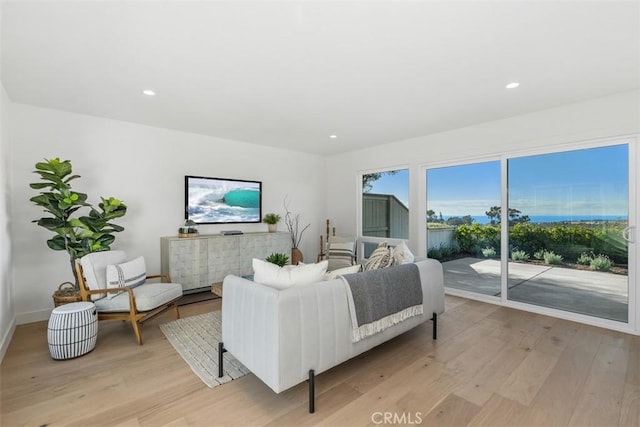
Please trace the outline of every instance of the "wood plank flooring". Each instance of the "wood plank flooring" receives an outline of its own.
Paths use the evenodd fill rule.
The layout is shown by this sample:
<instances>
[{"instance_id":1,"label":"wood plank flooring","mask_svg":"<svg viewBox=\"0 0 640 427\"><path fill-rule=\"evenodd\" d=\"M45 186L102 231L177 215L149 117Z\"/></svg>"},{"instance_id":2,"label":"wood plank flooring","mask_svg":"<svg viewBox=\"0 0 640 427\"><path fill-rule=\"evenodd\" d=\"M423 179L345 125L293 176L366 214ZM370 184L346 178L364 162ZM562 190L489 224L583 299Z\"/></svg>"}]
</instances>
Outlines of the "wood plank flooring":
<instances>
[{"instance_id":1,"label":"wood plank flooring","mask_svg":"<svg viewBox=\"0 0 640 427\"><path fill-rule=\"evenodd\" d=\"M157 326L173 319L170 312L146 323L143 329L144 346L137 346L129 323L117 321L100 321L97 347L91 353L70 361L53 361L48 352L45 321L18 327L0 368L0 426L206 426L225 425L286 426L319 425L340 426L381 425L488 426L640 426L640 337L450 296L446 297L446 311L440 319L438 341L431 340L431 323L426 323L358 357L317 376L317 413L307 414L307 386L303 383L278 395L251 374L211 390L206 387L177 354ZM182 317L220 309L220 299L181 306Z\"/></svg>"}]
</instances>

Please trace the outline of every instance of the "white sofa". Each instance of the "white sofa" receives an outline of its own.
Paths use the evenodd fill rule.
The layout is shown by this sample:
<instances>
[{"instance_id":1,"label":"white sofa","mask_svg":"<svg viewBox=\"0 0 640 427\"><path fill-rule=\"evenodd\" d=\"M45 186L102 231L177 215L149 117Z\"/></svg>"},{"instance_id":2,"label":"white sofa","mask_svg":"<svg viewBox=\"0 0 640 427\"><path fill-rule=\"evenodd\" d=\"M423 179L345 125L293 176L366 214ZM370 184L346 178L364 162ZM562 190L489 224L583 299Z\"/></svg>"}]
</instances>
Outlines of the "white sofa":
<instances>
[{"instance_id":1,"label":"white sofa","mask_svg":"<svg viewBox=\"0 0 640 427\"><path fill-rule=\"evenodd\" d=\"M415 263L419 269L423 295L424 314L410 318L374 335L355 343L351 339L351 324L345 282L340 278L279 290L232 275L225 277L223 284L222 313L222 337L219 346L219 375L222 376L223 361L222 354L227 351L278 394L308 379L310 386L309 412L314 412L314 375L321 373L396 336L430 319L434 320L433 338L436 339L437 315L444 312L444 295L442 266L437 260L425 259Z\"/></svg>"}]
</instances>

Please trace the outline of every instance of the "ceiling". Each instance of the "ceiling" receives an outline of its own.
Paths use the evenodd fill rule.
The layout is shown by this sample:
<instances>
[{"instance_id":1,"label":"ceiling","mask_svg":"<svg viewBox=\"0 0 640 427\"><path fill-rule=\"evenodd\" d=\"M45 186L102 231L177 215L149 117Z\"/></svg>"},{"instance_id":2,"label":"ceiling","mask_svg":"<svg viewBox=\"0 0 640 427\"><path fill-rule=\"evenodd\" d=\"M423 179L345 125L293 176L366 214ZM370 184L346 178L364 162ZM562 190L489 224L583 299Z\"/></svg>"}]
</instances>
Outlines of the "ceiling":
<instances>
[{"instance_id":1,"label":"ceiling","mask_svg":"<svg viewBox=\"0 0 640 427\"><path fill-rule=\"evenodd\" d=\"M16 102L236 140L327 155L442 131L640 88L640 2L584 1L321 1L100 1L4 1L2 8L2 82L12 102ZM520 81L517 89L505 90L506 83ZM141 94L145 88L157 93L152 97Z\"/></svg>"}]
</instances>

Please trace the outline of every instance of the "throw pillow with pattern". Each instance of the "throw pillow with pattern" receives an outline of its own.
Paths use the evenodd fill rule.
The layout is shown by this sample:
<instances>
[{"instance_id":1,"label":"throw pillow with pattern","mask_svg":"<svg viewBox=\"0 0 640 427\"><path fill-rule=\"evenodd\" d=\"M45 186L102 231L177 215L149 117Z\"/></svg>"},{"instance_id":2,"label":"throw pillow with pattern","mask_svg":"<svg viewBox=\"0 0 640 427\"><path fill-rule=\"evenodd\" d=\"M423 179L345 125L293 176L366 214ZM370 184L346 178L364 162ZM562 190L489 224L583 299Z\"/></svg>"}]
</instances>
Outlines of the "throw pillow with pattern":
<instances>
[{"instance_id":1,"label":"throw pillow with pattern","mask_svg":"<svg viewBox=\"0 0 640 427\"><path fill-rule=\"evenodd\" d=\"M387 242L381 242L378 246L372 253L364 265L364 271L369 271L382 268L385 268L393 265L394 259L392 252L392 248L389 247Z\"/></svg>"}]
</instances>

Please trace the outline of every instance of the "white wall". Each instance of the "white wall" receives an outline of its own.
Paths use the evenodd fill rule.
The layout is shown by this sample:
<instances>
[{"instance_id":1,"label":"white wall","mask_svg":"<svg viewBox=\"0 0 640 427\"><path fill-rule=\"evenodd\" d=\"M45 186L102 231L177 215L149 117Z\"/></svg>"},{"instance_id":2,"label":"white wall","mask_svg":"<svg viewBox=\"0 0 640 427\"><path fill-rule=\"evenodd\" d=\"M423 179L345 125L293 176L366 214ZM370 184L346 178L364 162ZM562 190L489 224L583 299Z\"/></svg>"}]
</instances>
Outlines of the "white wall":
<instances>
[{"instance_id":1,"label":"white wall","mask_svg":"<svg viewBox=\"0 0 640 427\"><path fill-rule=\"evenodd\" d=\"M3 359L15 329L15 314L12 293L13 274L11 248L12 238L11 228L10 205L11 160L8 132L8 113L11 103L2 83L0 70L0 361ZM2 22L2 13L3 5L0 1L0 22ZM0 60L3 54L0 50Z\"/></svg>"},{"instance_id":2,"label":"white wall","mask_svg":"<svg viewBox=\"0 0 640 427\"><path fill-rule=\"evenodd\" d=\"M328 212L332 221L343 233L356 235L356 203L358 190L357 175L362 172L392 167L410 167L410 188L409 203L411 207L419 206L420 196L419 191L422 166L430 164L498 154L503 152L541 147L640 132L639 107L640 92L634 91L607 97L468 127L337 155L327 158ZM411 208L411 224L417 224L424 215ZM412 244L417 244L415 230L412 230Z\"/></svg>"},{"instance_id":3,"label":"white wall","mask_svg":"<svg viewBox=\"0 0 640 427\"><path fill-rule=\"evenodd\" d=\"M424 216L424 198L420 193L425 190L422 168L426 165L454 161L515 151L632 134L640 132L640 91L632 91L602 98L454 130L333 156L327 160L328 217L343 233L357 235L357 221L356 208L359 195L358 173L390 167L410 167L410 190L409 199L411 224L422 224ZM425 255L426 232L423 227L414 227L410 229L409 247L418 254ZM636 323L640 326L640 309ZM640 294L636 302L640 308ZM636 200L640 201L640 194L636 194ZM640 205L636 208L640 215Z\"/></svg>"},{"instance_id":4,"label":"white wall","mask_svg":"<svg viewBox=\"0 0 640 427\"><path fill-rule=\"evenodd\" d=\"M8 110L11 104L2 84L0 82L0 361L3 358L15 329L15 313L13 305L13 294L12 290L13 276L11 244L12 240L10 208L11 204L11 195L10 188L11 176L10 148L7 129L8 129Z\"/></svg>"},{"instance_id":5,"label":"white wall","mask_svg":"<svg viewBox=\"0 0 640 427\"><path fill-rule=\"evenodd\" d=\"M100 196L116 196L128 204L128 214L116 223L125 227L125 231L116 235L114 249L122 249L133 255L145 255L148 272L160 272L160 237L174 235L183 221L184 195L184 174L256 180L263 181L263 212L284 213L283 201L287 196L291 211L302 213L303 221L312 225L304 236L301 247L306 259L315 259L318 250L317 239L326 216L325 199L325 161L323 157L216 138L17 104L13 104L11 110L11 145L13 149L12 217L14 221L14 306L18 324L47 319L53 306L51 295L59 283L73 280L66 252L49 250L45 242L51 234L30 221L42 216L42 211L28 200L36 192L28 187L39 178L33 172L36 161L57 157L71 160L74 170L81 178L73 181L73 189L88 194L90 202L97 205ZM230 226L212 225L200 227L200 234L215 233L229 228L251 231L266 231L266 224L234 224ZM284 230L284 223L279 223L279 229Z\"/></svg>"}]
</instances>

